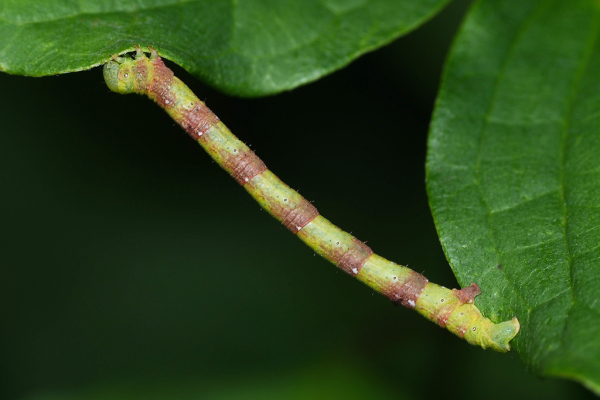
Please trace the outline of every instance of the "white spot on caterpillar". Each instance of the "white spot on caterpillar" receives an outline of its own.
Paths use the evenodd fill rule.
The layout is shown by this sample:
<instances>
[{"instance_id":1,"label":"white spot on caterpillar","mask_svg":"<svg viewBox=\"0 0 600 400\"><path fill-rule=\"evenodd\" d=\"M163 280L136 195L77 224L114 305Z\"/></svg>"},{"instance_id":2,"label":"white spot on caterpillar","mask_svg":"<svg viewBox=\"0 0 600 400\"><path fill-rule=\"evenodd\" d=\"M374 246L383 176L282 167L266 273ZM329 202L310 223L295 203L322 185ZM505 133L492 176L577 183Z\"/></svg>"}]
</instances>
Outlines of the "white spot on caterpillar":
<instances>
[{"instance_id":1,"label":"white spot on caterpillar","mask_svg":"<svg viewBox=\"0 0 600 400\"><path fill-rule=\"evenodd\" d=\"M171 101L167 100L166 99L165 104L170 104L170 102Z\"/></svg>"},{"instance_id":2,"label":"white spot on caterpillar","mask_svg":"<svg viewBox=\"0 0 600 400\"><path fill-rule=\"evenodd\" d=\"M203 134L203 132L199 132L198 135L198 136L202 136Z\"/></svg>"},{"instance_id":3,"label":"white spot on caterpillar","mask_svg":"<svg viewBox=\"0 0 600 400\"><path fill-rule=\"evenodd\" d=\"M413 300L409 300L408 302L411 307L414 307L415 305L415 301Z\"/></svg>"},{"instance_id":4,"label":"white spot on caterpillar","mask_svg":"<svg viewBox=\"0 0 600 400\"><path fill-rule=\"evenodd\" d=\"M247 178L248 177L244 178L245 182L248 182L250 180Z\"/></svg>"},{"instance_id":5,"label":"white spot on caterpillar","mask_svg":"<svg viewBox=\"0 0 600 400\"><path fill-rule=\"evenodd\" d=\"M300 226L296 226L296 227L299 232L302 228Z\"/></svg>"},{"instance_id":6,"label":"white spot on caterpillar","mask_svg":"<svg viewBox=\"0 0 600 400\"><path fill-rule=\"evenodd\" d=\"M359 272L358 271L357 268L353 268L352 271L355 275Z\"/></svg>"}]
</instances>

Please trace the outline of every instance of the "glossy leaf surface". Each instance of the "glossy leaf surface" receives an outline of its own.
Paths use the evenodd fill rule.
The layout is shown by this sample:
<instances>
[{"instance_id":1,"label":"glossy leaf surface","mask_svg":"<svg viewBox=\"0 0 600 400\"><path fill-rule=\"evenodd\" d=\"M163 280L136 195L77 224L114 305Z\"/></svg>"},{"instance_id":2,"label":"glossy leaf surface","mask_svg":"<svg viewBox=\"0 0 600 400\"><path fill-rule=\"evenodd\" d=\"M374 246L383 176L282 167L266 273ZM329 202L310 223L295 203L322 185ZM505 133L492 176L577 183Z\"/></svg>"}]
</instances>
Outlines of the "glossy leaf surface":
<instances>
[{"instance_id":1,"label":"glossy leaf surface","mask_svg":"<svg viewBox=\"0 0 600 400\"><path fill-rule=\"evenodd\" d=\"M428 188L432 210L445 252L461 284L478 283L483 291L475 303L495 321L517 315L523 330L512 343L529 366L541 374L575 378L598 392L600 384L600 301L597 296L600 279L600 75L600 5L599 1L581 0L570 2L543 0L525 2L484 0L476 4L462 28L449 57L429 139Z\"/></svg>"}]
</instances>

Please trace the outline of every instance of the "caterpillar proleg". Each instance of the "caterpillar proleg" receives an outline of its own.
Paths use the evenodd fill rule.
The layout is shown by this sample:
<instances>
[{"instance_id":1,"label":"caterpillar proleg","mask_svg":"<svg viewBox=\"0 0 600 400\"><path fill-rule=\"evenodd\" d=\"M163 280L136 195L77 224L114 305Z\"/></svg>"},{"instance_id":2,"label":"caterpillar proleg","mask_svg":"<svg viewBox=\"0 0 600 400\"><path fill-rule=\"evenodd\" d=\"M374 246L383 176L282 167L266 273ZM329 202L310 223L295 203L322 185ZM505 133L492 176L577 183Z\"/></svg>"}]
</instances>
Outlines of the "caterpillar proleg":
<instances>
[{"instance_id":1,"label":"caterpillar proleg","mask_svg":"<svg viewBox=\"0 0 600 400\"><path fill-rule=\"evenodd\" d=\"M424 276L406 267L400 266L377 255L367 245L322 217L312 204L284 183L267 168L265 164L220 121L163 62L156 51L149 47L150 58L138 47L135 58L114 56L104 67L104 79L111 90L121 94L134 93L146 95L160 106L196 141L206 150L212 158L255 198L260 205L317 253L347 273L388 297L394 302L415 310L427 318L472 344L502 352L510 350L509 342L519 331L520 325L516 318L496 324L483 316L473 302L480 291L476 283L462 289L448 289L429 282Z\"/></svg>"}]
</instances>

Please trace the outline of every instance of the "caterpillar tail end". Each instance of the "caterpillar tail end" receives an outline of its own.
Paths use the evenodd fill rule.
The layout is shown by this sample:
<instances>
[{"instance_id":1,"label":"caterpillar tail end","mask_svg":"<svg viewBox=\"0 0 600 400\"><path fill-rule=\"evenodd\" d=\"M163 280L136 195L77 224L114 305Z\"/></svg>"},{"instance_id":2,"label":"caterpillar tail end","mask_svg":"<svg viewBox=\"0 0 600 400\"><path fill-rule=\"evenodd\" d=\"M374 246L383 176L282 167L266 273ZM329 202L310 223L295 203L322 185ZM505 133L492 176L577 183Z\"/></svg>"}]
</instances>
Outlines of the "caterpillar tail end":
<instances>
[{"instance_id":1,"label":"caterpillar tail end","mask_svg":"<svg viewBox=\"0 0 600 400\"><path fill-rule=\"evenodd\" d=\"M510 351L510 347L509 343L518 333L520 329L520 325L518 319L515 317L510 320L491 325L489 329L489 337L488 346L492 349L499 352L506 352Z\"/></svg>"}]
</instances>

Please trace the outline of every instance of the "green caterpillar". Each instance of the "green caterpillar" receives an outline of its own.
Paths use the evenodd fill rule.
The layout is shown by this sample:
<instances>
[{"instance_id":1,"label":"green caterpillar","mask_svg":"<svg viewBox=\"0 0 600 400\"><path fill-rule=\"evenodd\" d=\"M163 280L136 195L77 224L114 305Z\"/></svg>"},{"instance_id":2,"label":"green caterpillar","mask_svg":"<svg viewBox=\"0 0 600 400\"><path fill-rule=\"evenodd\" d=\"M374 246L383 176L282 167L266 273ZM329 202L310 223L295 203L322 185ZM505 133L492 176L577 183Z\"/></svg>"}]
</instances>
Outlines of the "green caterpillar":
<instances>
[{"instance_id":1,"label":"green caterpillar","mask_svg":"<svg viewBox=\"0 0 600 400\"><path fill-rule=\"evenodd\" d=\"M104 78L111 91L123 94L136 93L146 95L160 106L195 140L206 150L213 159L250 193L262 207L315 251L341 269L389 298L394 302L414 310L472 344L502 352L510 351L509 341L519 332L520 325L517 318L496 324L483 316L472 301L481 292L476 284L460 290L448 289L429 282L424 276L406 267L400 266L377 255L365 244L322 217L312 204L284 183L268 169L265 164L220 121L163 62L154 48L149 47L150 57L146 56L140 47L136 46L137 51L134 59L116 56L104 66Z\"/></svg>"}]
</instances>

